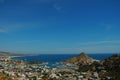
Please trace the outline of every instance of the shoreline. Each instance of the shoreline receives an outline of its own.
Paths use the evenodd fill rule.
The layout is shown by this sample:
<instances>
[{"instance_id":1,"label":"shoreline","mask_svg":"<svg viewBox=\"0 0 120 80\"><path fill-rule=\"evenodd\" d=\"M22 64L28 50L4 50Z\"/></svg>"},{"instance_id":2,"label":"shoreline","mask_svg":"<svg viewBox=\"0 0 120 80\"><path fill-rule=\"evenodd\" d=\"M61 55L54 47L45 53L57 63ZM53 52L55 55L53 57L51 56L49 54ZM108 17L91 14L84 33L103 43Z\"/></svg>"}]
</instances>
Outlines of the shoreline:
<instances>
[{"instance_id":1,"label":"shoreline","mask_svg":"<svg viewBox=\"0 0 120 80\"><path fill-rule=\"evenodd\" d=\"M20 57L22 56L9 56L9 60L15 60L12 58Z\"/></svg>"}]
</instances>

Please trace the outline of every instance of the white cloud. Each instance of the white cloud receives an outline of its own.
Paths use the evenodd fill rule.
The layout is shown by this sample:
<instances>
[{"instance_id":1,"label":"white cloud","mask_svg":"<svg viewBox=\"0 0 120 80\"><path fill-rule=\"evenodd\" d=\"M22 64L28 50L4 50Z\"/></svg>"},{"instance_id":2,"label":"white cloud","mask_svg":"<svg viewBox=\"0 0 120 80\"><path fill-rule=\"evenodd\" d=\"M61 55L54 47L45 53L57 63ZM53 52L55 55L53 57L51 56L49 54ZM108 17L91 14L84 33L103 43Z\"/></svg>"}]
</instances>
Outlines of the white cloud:
<instances>
[{"instance_id":1,"label":"white cloud","mask_svg":"<svg viewBox=\"0 0 120 80\"><path fill-rule=\"evenodd\" d=\"M3 32L1 33L6 32L7 32L7 33L21 30L26 29L35 28L40 27L44 27L44 25L40 22L33 22L29 23L19 22L15 23L17 22L6 23L8 22L4 22L0 24L0 32Z\"/></svg>"},{"instance_id":2,"label":"white cloud","mask_svg":"<svg viewBox=\"0 0 120 80\"><path fill-rule=\"evenodd\" d=\"M40 42L42 40L18 40L20 41L16 41L16 43L29 43Z\"/></svg>"},{"instance_id":3,"label":"white cloud","mask_svg":"<svg viewBox=\"0 0 120 80\"><path fill-rule=\"evenodd\" d=\"M120 44L120 40L107 40L105 41L98 41L86 42L79 43L79 44L84 45L91 45L94 44L92 45L97 44L105 44L109 43L116 44Z\"/></svg>"},{"instance_id":4,"label":"white cloud","mask_svg":"<svg viewBox=\"0 0 120 80\"><path fill-rule=\"evenodd\" d=\"M54 49L44 50L40 50L39 48L38 52L42 52L51 53L78 53L82 52L89 53L119 53L120 52L119 47L120 49L120 46L91 46L89 47L83 47L69 48L62 48ZM36 49L36 51L37 51L37 50Z\"/></svg>"},{"instance_id":5,"label":"white cloud","mask_svg":"<svg viewBox=\"0 0 120 80\"><path fill-rule=\"evenodd\" d=\"M81 50L81 52L92 53L109 53L120 52L119 47L120 49L120 46L92 46L88 47L81 47L77 49Z\"/></svg>"},{"instance_id":6,"label":"white cloud","mask_svg":"<svg viewBox=\"0 0 120 80\"><path fill-rule=\"evenodd\" d=\"M0 28L0 33L7 33L7 30L6 29Z\"/></svg>"},{"instance_id":7,"label":"white cloud","mask_svg":"<svg viewBox=\"0 0 120 80\"><path fill-rule=\"evenodd\" d=\"M62 3L60 4L59 2L55 2L57 3L53 4L53 8L57 11L61 13L65 13L66 11L65 12L63 5L62 7Z\"/></svg>"},{"instance_id":8,"label":"white cloud","mask_svg":"<svg viewBox=\"0 0 120 80\"><path fill-rule=\"evenodd\" d=\"M19 24L1 24L0 27L1 25L0 30L0 32L4 33L8 33L21 27L23 27Z\"/></svg>"},{"instance_id":9,"label":"white cloud","mask_svg":"<svg viewBox=\"0 0 120 80\"><path fill-rule=\"evenodd\" d=\"M91 46L87 47L89 46L85 47L81 47L71 48L67 48L59 49L55 52L61 52L74 53L78 53L82 52L89 53L119 53L120 52L120 48L119 50L120 46L105 46L101 45L103 46Z\"/></svg>"},{"instance_id":10,"label":"white cloud","mask_svg":"<svg viewBox=\"0 0 120 80\"><path fill-rule=\"evenodd\" d=\"M53 6L57 11L61 11L62 7L57 4L54 4Z\"/></svg>"}]
</instances>

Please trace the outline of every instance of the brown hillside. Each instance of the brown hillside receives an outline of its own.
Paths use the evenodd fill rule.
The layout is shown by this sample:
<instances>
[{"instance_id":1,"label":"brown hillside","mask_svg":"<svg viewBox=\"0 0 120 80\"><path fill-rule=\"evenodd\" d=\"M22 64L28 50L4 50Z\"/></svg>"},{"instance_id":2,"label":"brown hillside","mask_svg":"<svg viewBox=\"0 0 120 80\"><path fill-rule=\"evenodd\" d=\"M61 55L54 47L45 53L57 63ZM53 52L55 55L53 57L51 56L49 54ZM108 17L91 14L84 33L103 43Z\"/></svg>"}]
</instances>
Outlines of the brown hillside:
<instances>
[{"instance_id":1,"label":"brown hillside","mask_svg":"<svg viewBox=\"0 0 120 80\"><path fill-rule=\"evenodd\" d=\"M94 61L94 59L90 57L83 52L81 53L79 53L81 54L77 56L72 58L65 61L67 63L80 64L86 64L90 63Z\"/></svg>"}]
</instances>

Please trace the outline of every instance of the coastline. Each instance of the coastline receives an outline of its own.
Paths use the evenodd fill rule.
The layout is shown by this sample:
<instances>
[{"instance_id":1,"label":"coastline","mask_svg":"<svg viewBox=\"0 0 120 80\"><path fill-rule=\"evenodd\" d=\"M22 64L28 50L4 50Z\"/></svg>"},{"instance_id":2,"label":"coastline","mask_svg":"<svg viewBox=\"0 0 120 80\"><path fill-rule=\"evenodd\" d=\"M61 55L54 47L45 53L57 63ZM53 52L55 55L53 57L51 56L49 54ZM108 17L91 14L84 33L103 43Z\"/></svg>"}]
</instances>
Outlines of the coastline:
<instances>
[{"instance_id":1,"label":"coastline","mask_svg":"<svg viewBox=\"0 0 120 80\"><path fill-rule=\"evenodd\" d=\"M6 56L2 57L1 55L1 67L0 71L3 72L8 75L8 77L12 78L12 79L16 77L16 79L20 80L21 79L28 80L32 80L30 79L34 77L38 80L39 80L40 77L40 79L44 79L45 76L48 80L50 80L48 79L52 80L55 78L50 76L56 76L56 80L69 80L86 79L93 78L93 80L97 80L104 79L104 77L104 76L102 76L103 72L104 74L103 70L110 73L115 72L115 71L108 72L110 71L110 69L108 65L108 69L107 67L106 69L107 65L101 64L102 62L97 61L90 63L92 62L84 63L80 64L82 63L80 63L77 65L76 66L77 60L76 63L70 64L69 63L65 64L61 64L57 63L53 64L52 62L52 64L40 62L26 62L28 59L25 61L21 59L21 60L14 59L12 58L21 57L25 57L23 56ZM48 60L48 62L51 58L53 59L54 57L54 60L59 59L61 60L60 57L62 58L64 57L61 57L65 55L59 56L61 55L56 56L54 55L50 56L46 55L47 57L48 58L41 56L42 57L38 56L33 58L33 57L28 58L32 60L37 59L34 61L39 61L41 60L35 58L46 58L43 60ZM102 61L106 64L108 64L108 60L109 61L109 65L110 65L114 65L115 64L111 64L111 60L114 61L116 61L116 59L120 59L120 56L116 55L112 56L114 57L108 58L107 59L107 60ZM87 55L83 54L82 54L80 58L84 59ZM113 78L116 75L112 74L114 75L112 75L108 77ZM39 74L43 75L44 76L39 76ZM114 66L113 67L113 69L117 70L114 67ZM73 76L75 75L79 77L77 77ZM105 78L107 78L107 76L105 76ZM65 77L68 76L70 77ZM99 70L100 72L99 74ZM102 73L101 75L100 73L101 73ZM105 73L107 74L109 73ZM36 74L36 78L35 76ZM87 59L86 60L87 62Z\"/></svg>"},{"instance_id":2,"label":"coastline","mask_svg":"<svg viewBox=\"0 0 120 80\"><path fill-rule=\"evenodd\" d=\"M23 57L21 56L9 56L9 60L15 60L13 58L19 57Z\"/></svg>"}]
</instances>

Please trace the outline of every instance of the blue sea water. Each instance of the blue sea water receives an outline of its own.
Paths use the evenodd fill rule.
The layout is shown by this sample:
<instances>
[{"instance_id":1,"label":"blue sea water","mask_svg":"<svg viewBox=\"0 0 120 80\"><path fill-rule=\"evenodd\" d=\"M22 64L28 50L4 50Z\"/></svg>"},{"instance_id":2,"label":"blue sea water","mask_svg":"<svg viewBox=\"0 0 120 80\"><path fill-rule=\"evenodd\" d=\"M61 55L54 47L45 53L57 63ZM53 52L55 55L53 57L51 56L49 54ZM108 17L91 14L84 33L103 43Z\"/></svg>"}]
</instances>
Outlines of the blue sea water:
<instances>
[{"instance_id":1,"label":"blue sea water","mask_svg":"<svg viewBox=\"0 0 120 80\"><path fill-rule=\"evenodd\" d=\"M61 62L73 57L78 55L80 54L39 54L41 55L33 56L29 56L17 57L11 58L17 60L22 60L30 62L45 62L52 63ZM113 55L114 54L86 54L89 56L95 59L100 60L107 58Z\"/></svg>"}]
</instances>

